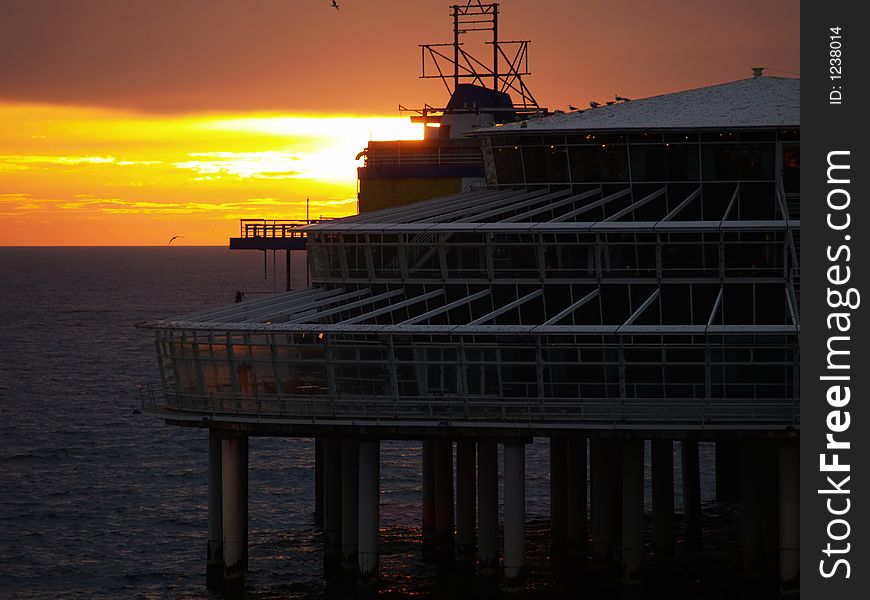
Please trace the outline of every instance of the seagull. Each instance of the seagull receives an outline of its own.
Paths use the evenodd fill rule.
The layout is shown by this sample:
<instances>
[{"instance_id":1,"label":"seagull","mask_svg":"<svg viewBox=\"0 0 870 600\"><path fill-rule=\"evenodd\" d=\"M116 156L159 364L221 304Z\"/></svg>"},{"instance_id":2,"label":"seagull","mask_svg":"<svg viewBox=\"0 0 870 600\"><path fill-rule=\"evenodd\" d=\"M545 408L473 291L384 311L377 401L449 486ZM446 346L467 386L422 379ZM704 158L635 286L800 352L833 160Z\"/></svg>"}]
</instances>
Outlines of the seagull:
<instances>
[{"instance_id":1,"label":"seagull","mask_svg":"<svg viewBox=\"0 0 870 600\"><path fill-rule=\"evenodd\" d=\"M338 5L336 0L332 0L331 5L331 7L335 8L337 11L340 10L340 6Z\"/></svg>"},{"instance_id":2,"label":"seagull","mask_svg":"<svg viewBox=\"0 0 870 600\"><path fill-rule=\"evenodd\" d=\"M185 237L183 236L175 235L177 236L173 236L169 241L167 245L171 245L174 240L177 239L181 238L182 239Z\"/></svg>"},{"instance_id":3,"label":"seagull","mask_svg":"<svg viewBox=\"0 0 870 600\"><path fill-rule=\"evenodd\" d=\"M590 107L594 109L600 106L600 104L594 101L591 101L589 104Z\"/></svg>"},{"instance_id":4,"label":"seagull","mask_svg":"<svg viewBox=\"0 0 870 600\"><path fill-rule=\"evenodd\" d=\"M574 106L569 104L568 107L569 110L571 111L575 111L579 110L578 108Z\"/></svg>"},{"instance_id":5,"label":"seagull","mask_svg":"<svg viewBox=\"0 0 870 600\"><path fill-rule=\"evenodd\" d=\"M619 102L628 102L632 100L630 98L622 97L617 94L616 96L615 94L615 100Z\"/></svg>"}]
</instances>

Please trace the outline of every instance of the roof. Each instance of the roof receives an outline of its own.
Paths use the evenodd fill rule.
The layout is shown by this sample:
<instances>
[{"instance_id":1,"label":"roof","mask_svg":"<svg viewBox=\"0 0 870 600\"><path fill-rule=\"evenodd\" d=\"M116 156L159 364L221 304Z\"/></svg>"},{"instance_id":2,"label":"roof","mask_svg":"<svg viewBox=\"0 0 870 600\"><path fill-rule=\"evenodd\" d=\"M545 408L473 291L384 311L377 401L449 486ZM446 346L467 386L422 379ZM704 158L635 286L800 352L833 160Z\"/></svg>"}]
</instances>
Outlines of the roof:
<instances>
[{"instance_id":1,"label":"roof","mask_svg":"<svg viewBox=\"0 0 870 600\"><path fill-rule=\"evenodd\" d=\"M434 232L512 232L533 231L538 232L639 231L761 230L769 231L800 227L800 221L787 214L788 209L780 193L773 190L764 216L759 206L755 218L741 220L734 217L733 205L743 202L738 184L734 183L732 198L728 208L699 210L704 201L701 186L666 193L666 183L662 181L658 187L621 185L593 186L583 192L568 190L510 190L488 189L466 192L360 214L310 225L303 228L307 233Z\"/></svg>"},{"instance_id":2,"label":"roof","mask_svg":"<svg viewBox=\"0 0 870 600\"><path fill-rule=\"evenodd\" d=\"M727 83L623 102L597 108L558 114L476 131L476 133L513 133L530 131L672 129L696 128L775 127L800 126L800 79L761 76Z\"/></svg>"}]
</instances>

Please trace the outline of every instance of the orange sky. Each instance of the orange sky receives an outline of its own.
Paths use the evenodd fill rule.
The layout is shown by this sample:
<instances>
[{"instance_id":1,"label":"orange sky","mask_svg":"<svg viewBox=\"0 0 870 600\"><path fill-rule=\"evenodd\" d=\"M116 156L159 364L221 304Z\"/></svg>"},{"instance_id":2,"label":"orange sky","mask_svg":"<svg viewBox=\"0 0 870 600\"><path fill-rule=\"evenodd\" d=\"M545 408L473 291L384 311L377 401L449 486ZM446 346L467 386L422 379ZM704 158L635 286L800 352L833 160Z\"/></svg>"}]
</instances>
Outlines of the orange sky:
<instances>
[{"instance_id":1,"label":"orange sky","mask_svg":"<svg viewBox=\"0 0 870 600\"><path fill-rule=\"evenodd\" d=\"M115 0L5 0L0 6L0 150L0 245L164 244L174 234L190 244L225 244L240 217L295 218L303 216L306 195L311 198L313 216L347 214L355 210L355 156L368 140L420 136L419 129L398 122L397 103L413 106L447 101L441 84L417 79L420 67L418 43L450 41L449 1L340 0L341 11L330 9L328 0L175 0L171 2L119 2ZM638 97L748 77L750 66L765 66L789 73L799 73L799 13L797 0L615 0L578 2L574 0L502 1L501 39L531 39L529 85L541 105L554 109L622 95Z\"/></svg>"}]
</instances>

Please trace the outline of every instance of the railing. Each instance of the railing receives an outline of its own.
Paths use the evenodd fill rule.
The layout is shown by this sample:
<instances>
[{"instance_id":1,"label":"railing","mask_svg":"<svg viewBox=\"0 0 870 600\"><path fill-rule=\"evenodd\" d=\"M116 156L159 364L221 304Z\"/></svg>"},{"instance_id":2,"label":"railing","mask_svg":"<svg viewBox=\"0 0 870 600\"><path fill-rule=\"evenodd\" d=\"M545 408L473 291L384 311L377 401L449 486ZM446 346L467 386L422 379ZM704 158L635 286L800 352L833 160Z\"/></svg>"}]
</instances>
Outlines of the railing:
<instances>
[{"instance_id":1,"label":"railing","mask_svg":"<svg viewBox=\"0 0 870 600\"><path fill-rule=\"evenodd\" d=\"M455 396L407 397L398 398L385 396L346 396L310 395L246 397L211 394L205 398L198 394L174 393L164 394L160 384L139 386L143 410L147 412L169 412L202 416L256 419L265 422L284 419L325 420L362 420L383 424L410 422L427 422L437 425L452 423L537 425L578 424L623 426L678 427L692 426L700 428L713 426L778 427L800 426L799 401L762 401L747 399L694 399L682 401L655 399L603 399L577 400L528 398L524 399L484 398L469 399Z\"/></svg>"},{"instance_id":2,"label":"railing","mask_svg":"<svg viewBox=\"0 0 870 600\"><path fill-rule=\"evenodd\" d=\"M328 218L322 218L318 219L296 220L240 219L240 238L304 238L307 234L300 229L307 225L332 220Z\"/></svg>"},{"instance_id":3,"label":"railing","mask_svg":"<svg viewBox=\"0 0 870 600\"><path fill-rule=\"evenodd\" d=\"M455 165L482 164L482 154L478 148L445 147L439 146L429 149L408 148L403 151L401 147L387 149L375 148L369 148L365 156L365 167L371 167L407 165Z\"/></svg>"}]
</instances>

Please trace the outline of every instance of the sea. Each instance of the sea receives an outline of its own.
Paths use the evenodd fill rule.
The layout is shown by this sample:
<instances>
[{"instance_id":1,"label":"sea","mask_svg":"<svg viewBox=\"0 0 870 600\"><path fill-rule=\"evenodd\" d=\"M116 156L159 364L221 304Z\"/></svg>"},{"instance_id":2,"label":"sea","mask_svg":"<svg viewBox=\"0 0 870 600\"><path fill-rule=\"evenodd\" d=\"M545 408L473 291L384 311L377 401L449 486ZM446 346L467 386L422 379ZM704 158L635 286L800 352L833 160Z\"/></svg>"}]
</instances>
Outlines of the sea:
<instances>
[{"instance_id":1,"label":"sea","mask_svg":"<svg viewBox=\"0 0 870 600\"><path fill-rule=\"evenodd\" d=\"M170 426L141 410L139 386L159 380L151 335L135 325L144 321L232 303L236 290L254 295L284 288L281 253L275 266L271 254L214 247L167 247L153 248L119 247L80 248L0 248L0 598L221 598L205 588L207 481L207 432ZM250 568L247 581L248 598L339 598L354 594L322 581L322 536L314 520L313 439L255 438L250 441ZM474 586L457 586L421 557L421 450L419 442L383 441L381 455L381 597L466 598L476 595ZM537 438L527 449L527 545L529 573L521 587L503 592L512 596L547 597L561 594L549 569L548 443ZM705 540L732 539L733 515L714 502L712 447L701 443L702 499L705 512ZM716 566L711 580L700 586L699 598L723 597ZM733 547L726 542L711 558L711 564L733 564ZM304 255L296 257L291 284L305 285ZM676 473L677 512L681 511L680 474Z\"/></svg>"}]
</instances>

